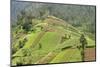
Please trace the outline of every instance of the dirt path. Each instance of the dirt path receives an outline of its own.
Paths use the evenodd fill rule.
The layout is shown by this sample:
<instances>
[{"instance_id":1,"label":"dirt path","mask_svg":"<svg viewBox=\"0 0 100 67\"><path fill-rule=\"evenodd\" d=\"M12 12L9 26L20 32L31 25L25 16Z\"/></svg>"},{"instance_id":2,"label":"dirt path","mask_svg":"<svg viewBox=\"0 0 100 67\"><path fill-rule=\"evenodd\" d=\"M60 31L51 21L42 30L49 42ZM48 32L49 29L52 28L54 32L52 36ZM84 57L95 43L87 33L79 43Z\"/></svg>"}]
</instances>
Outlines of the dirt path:
<instances>
[{"instance_id":1,"label":"dirt path","mask_svg":"<svg viewBox=\"0 0 100 67\"><path fill-rule=\"evenodd\" d=\"M43 34L44 36L46 32L44 31L42 31L42 33L41 31L33 42L31 47L37 46L35 45L38 44L41 39L43 36Z\"/></svg>"},{"instance_id":2,"label":"dirt path","mask_svg":"<svg viewBox=\"0 0 100 67\"><path fill-rule=\"evenodd\" d=\"M44 64L50 62L56 55L57 54L53 52L49 52L47 55L35 63L36 64Z\"/></svg>"},{"instance_id":3,"label":"dirt path","mask_svg":"<svg viewBox=\"0 0 100 67\"><path fill-rule=\"evenodd\" d=\"M85 61L92 61L96 60L95 57L95 48L86 48L85 51Z\"/></svg>"}]
</instances>

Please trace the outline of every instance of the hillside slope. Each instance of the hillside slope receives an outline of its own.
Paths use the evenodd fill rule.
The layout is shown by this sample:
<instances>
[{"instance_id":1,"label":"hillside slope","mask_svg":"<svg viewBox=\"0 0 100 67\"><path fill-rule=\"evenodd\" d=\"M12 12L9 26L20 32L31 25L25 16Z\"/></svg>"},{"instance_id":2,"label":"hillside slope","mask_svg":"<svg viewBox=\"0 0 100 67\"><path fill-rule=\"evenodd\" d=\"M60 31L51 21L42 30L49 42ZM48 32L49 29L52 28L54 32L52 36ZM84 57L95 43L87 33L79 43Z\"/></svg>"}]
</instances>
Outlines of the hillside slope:
<instances>
[{"instance_id":1,"label":"hillside slope","mask_svg":"<svg viewBox=\"0 0 100 67\"><path fill-rule=\"evenodd\" d=\"M17 36L21 35L20 34L19 32L19 35L18 35L15 32L14 35L16 34L16 36L14 37L16 40L16 44L14 41L12 42L13 44L12 48L15 49L16 49L16 51L12 56L12 65L16 65L33 64L40 64L51 63L68 62L82 61L81 56L80 50L76 47L81 45L79 38L80 40L81 34L84 32L82 32L76 28L69 24L63 20L53 16L49 16L42 21L37 19L37 20L35 19L33 23L36 22L38 22L32 27L36 30L35 31L31 31L28 33L24 34L24 35L19 37L19 39L16 39ZM86 37L88 44L87 46L89 47L90 46L95 46L95 41L88 37L88 35L86 35ZM26 40L21 48L21 46L19 46L23 43L20 44L20 40L22 43L25 39ZM22 30L21 32L23 32Z\"/></svg>"}]
</instances>

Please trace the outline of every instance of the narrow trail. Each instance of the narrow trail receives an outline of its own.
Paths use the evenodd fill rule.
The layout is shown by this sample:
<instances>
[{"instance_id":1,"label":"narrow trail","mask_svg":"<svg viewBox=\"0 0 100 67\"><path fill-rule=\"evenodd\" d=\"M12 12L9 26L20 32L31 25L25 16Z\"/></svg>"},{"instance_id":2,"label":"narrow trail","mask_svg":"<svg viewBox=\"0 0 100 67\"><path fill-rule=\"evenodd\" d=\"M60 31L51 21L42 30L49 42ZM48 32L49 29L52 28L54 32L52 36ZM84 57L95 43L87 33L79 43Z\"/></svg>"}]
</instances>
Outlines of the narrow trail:
<instances>
[{"instance_id":1,"label":"narrow trail","mask_svg":"<svg viewBox=\"0 0 100 67\"><path fill-rule=\"evenodd\" d=\"M57 54L58 53L51 52L50 51L47 55L35 63L36 64L42 64L49 63Z\"/></svg>"},{"instance_id":2,"label":"narrow trail","mask_svg":"<svg viewBox=\"0 0 100 67\"><path fill-rule=\"evenodd\" d=\"M45 31L41 31L33 42L31 46L32 48L38 44L41 39L45 34L46 32Z\"/></svg>"}]
</instances>

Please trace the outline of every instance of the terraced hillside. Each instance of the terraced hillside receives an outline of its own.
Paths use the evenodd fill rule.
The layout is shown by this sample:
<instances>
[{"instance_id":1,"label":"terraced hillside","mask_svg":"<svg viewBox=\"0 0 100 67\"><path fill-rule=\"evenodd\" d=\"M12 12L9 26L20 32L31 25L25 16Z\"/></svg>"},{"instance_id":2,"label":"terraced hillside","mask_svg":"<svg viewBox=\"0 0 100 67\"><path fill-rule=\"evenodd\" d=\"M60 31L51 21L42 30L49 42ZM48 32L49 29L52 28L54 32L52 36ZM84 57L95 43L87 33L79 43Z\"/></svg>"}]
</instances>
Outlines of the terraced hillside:
<instances>
[{"instance_id":1,"label":"terraced hillside","mask_svg":"<svg viewBox=\"0 0 100 67\"><path fill-rule=\"evenodd\" d=\"M12 64L13 66L16 65L34 64L38 64L53 63L70 62L73 62L82 61L81 48L78 48L78 46L81 46L80 40L81 34L84 32L82 32L76 28L69 24L65 21L56 17L52 16L49 16L43 20L37 19L32 19L32 24L35 24L32 26L32 30L26 33L22 29L17 26L18 27L14 28L16 31L13 31L13 38L14 40L12 42ZM95 49L95 40L94 40L87 36L89 35L85 35L85 37L87 41L88 44L87 45L88 48L85 49L91 48ZM94 58L91 58L93 59L89 59L89 61L94 60L96 59ZM93 56L95 57L95 53L93 53ZM88 60L87 58L86 61ZM15 32L17 31L17 33Z\"/></svg>"}]
</instances>

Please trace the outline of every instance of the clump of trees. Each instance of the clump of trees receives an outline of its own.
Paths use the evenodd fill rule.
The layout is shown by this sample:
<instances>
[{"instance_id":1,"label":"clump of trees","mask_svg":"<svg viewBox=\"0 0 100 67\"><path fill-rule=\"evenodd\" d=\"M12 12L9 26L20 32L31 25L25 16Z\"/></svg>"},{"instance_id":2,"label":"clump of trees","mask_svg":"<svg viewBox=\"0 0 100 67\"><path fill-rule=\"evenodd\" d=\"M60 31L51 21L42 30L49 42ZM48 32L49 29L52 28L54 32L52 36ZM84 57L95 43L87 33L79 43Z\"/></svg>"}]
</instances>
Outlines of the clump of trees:
<instances>
[{"instance_id":1,"label":"clump of trees","mask_svg":"<svg viewBox=\"0 0 100 67\"><path fill-rule=\"evenodd\" d=\"M31 30L32 24L33 23L26 22L24 24L23 22L22 29L26 32L27 32Z\"/></svg>"},{"instance_id":2,"label":"clump of trees","mask_svg":"<svg viewBox=\"0 0 100 67\"><path fill-rule=\"evenodd\" d=\"M82 61L84 61L84 51L87 45L87 41L83 33L80 38L81 47L81 51Z\"/></svg>"},{"instance_id":3,"label":"clump of trees","mask_svg":"<svg viewBox=\"0 0 100 67\"><path fill-rule=\"evenodd\" d=\"M83 33L80 38L80 43L81 43L83 48L85 48L87 45L87 41Z\"/></svg>"},{"instance_id":4,"label":"clump of trees","mask_svg":"<svg viewBox=\"0 0 100 67\"><path fill-rule=\"evenodd\" d=\"M21 27L25 32L29 32L31 30L32 26L32 22L33 16L30 14L28 14L24 11L26 10L22 10L17 16L17 24L21 30Z\"/></svg>"},{"instance_id":5,"label":"clump of trees","mask_svg":"<svg viewBox=\"0 0 100 67\"><path fill-rule=\"evenodd\" d=\"M28 17L26 16L30 16L32 19L33 17L39 19L43 19L47 17L48 15L52 15L62 19L66 21L72 25L78 28L78 27L82 27L78 29L81 29L82 31L89 32L95 34L95 13L96 11L94 6L83 6L77 5L79 6L75 5L77 6L73 5L75 6L71 5L66 5L52 4L41 4L43 3L36 5L38 4L33 4L27 3L28 4L21 3L25 6L23 7L18 7L20 9L23 9L21 10L20 11L20 13L18 9L15 10L19 12L19 15L17 17L18 23L17 23L18 25L22 24L23 20L23 18ZM25 29L29 30L30 25L27 27L23 29ZM16 7L17 9L17 5ZM36 6L38 7L35 7ZM25 25L26 27L26 24Z\"/></svg>"}]
</instances>

